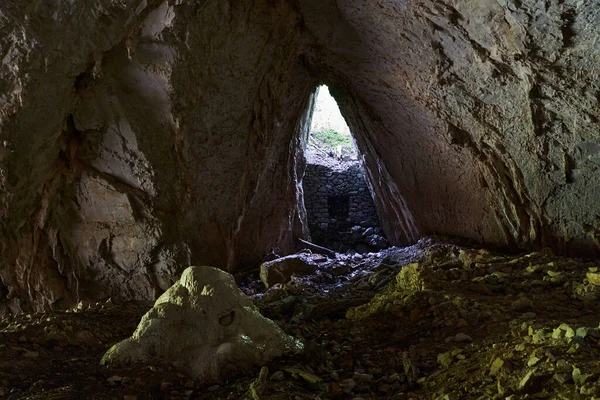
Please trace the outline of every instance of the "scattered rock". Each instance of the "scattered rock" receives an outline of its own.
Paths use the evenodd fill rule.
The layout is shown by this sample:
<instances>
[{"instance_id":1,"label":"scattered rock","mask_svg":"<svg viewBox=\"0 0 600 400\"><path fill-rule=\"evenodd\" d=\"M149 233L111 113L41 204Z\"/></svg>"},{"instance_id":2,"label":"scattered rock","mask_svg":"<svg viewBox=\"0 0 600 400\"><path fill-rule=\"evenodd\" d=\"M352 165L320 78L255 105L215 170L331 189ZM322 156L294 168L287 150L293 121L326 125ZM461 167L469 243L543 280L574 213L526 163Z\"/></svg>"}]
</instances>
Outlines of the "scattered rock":
<instances>
[{"instance_id":1,"label":"scattered rock","mask_svg":"<svg viewBox=\"0 0 600 400\"><path fill-rule=\"evenodd\" d=\"M108 383L113 384L119 383L121 382L123 378L122 377L117 375L110 376L107 380Z\"/></svg>"},{"instance_id":2,"label":"scattered rock","mask_svg":"<svg viewBox=\"0 0 600 400\"><path fill-rule=\"evenodd\" d=\"M500 358L495 358L490 368L490 375L497 375L500 371L504 365L504 360L503 360Z\"/></svg>"},{"instance_id":3,"label":"scattered rock","mask_svg":"<svg viewBox=\"0 0 600 400\"><path fill-rule=\"evenodd\" d=\"M521 296L523 297L520 297L515 301L511 304L511 308L516 311L522 311L530 309L533 307L533 302L525 296Z\"/></svg>"},{"instance_id":4,"label":"scattered rock","mask_svg":"<svg viewBox=\"0 0 600 400\"><path fill-rule=\"evenodd\" d=\"M600 273L594 272L588 272L586 275L586 277L589 283L596 286L600 286Z\"/></svg>"},{"instance_id":5,"label":"scattered rock","mask_svg":"<svg viewBox=\"0 0 600 400\"><path fill-rule=\"evenodd\" d=\"M301 378L305 381L309 383L314 384L322 382L322 379L313 373L304 368L300 366L287 366L282 369L290 374L299 376Z\"/></svg>"},{"instance_id":6,"label":"scattered rock","mask_svg":"<svg viewBox=\"0 0 600 400\"><path fill-rule=\"evenodd\" d=\"M583 339L588 335L589 329L590 328L585 327L581 327L577 329L575 335L578 339Z\"/></svg>"},{"instance_id":7,"label":"scattered rock","mask_svg":"<svg viewBox=\"0 0 600 400\"><path fill-rule=\"evenodd\" d=\"M470 336L463 333L457 333L454 339L457 342L472 342L473 340Z\"/></svg>"},{"instance_id":8,"label":"scattered rock","mask_svg":"<svg viewBox=\"0 0 600 400\"><path fill-rule=\"evenodd\" d=\"M444 396L443 400L459 400L460 398L459 394L455 391L449 393Z\"/></svg>"},{"instance_id":9,"label":"scattered rock","mask_svg":"<svg viewBox=\"0 0 600 400\"><path fill-rule=\"evenodd\" d=\"M571 375L570 375L566 373L557 373L553 375L554 380L555 380L561 385L563 385L567 383L572 379Z\"/></svg>"},{"instance_id":10,"label":"scattered rock","mask_svg":"<svg viewBox=\"0 0 600 400\"><path fill-rule=\"evenodd\" d=\"M263 366L260 371L258 378L251 383L249 390L250 395L253 400L260 400L262 395L264 394L267 388L267 382L269 375L269 371L267 367Z\"/></svg>"},{"instance_id":11,"label":"scattered rock","mask_svg":"<svg viewBox=\"0 0 600 400\"><path fill-rule=\"evenodd\" d=\"M535 356L531 356L528 361L527 364L528 367L532 367L536 365L540 360L541 359Z\"/></svg>"},{"instance_id":12,"label":"scattered rock","mask_svg":"<svg viewBox=\"0 0 600 400\"><path fill-rule=\"evenodd\" d=\"M519 381L518 388L521 390L527 387L527 386L531 380L533 373L534 373L532 369L531 371L527 372L525 376Z\"/></svg>"},{"instance_id":13,"label":"scattered rock","mask_svg":"<svg viewBox=\"0 0 600 400\"><path fill-rule=\"evenodd\" d=\"M39 357L39 352L35 351L27 351L24 353L24 357L29 358L30 358L34 359Z\"/></svg>"},{"instance_id":14,"label":"scattered rock","mask_svg":"<svg viewBox=\"0 0 600 400\"><path fill-rule=\"evenodd\" d=\"M408 352L403 352L402 357L402 361L405 375L409 383L415 383L418 379L418 369L413 356Z\"/></svg>"},{"instance_id":15,"label":"scattered rock","mask_svg":"<svg viewBox=\"0 0 600 400\"><path fill-rule=\"evenodd\" d=\"M452 364L453 360L452 354L450 352L447 352L443 353L439 353L437 357L437 361L442 367L447 368Z\"/></svg>"},{"instance_id":16,"label":"scattered rock","mask_svg":"<svg viewBox=\"0 0 600 400\"><path fill-rule=\"evenodd\" d=\"M342 389L343 392L347 394L352 392L356 386L356 383L354 379L348 378L350 379L345 379L340 382L339 384Z\"/></svg>"},{"instance_id":17,"label":"scattered rock","mask_svg":"<svg viewBox=\"0 0 600 400\"><path fill-rule=\"evenodd\" d=\"M164 397L178 398L193 396L212 398L266 398L281 392L291 399L326 398L336 399L349 398L429 399L476 398L518 399L522 397L567 399L590 398L598 393L597 347L600 331L596 326L593 302L581 307L582 300L577 296L579 286L593 288L584 280L587 267L561 259L555 260L552 269L561 273L548 273L546 263L533 256L513 258L466 249L460 262L445 247L436 252L423 257L398 280L393 281L402 266L381 265L383 257L368 254L359 262L350 256L327 262L314 276L266 292L261 281L237 276L242 289L254 296L255 304L268 315L278 319L278 323L287 333L307 339L307 350L294 359L282 358L270 364L275 368L261 397L257 391L262 378L251 382L255 395L250 394L251 381L246 377L207 388L173 369L185 369L177 363L159 363L160 359L118 371L118 375L136 373L134 381L127 376L102 384L94 384L95 371L82 382L102 392L116 389L147 398L151 386L155 392L162 384ZM74 369L84 364L93 343L83 344L90 332L101 341L116 342L131 333L143 311L117 336L110 336L111 328L120 326L120 318L106 318L96 310L89 314L87 306L76 313L47 313L48 317L36 314L0 319L0 352L4 364L35 366L49 363L53 357ZM0 371L0 386L5 388L6 396L25 397L22 389L3 380L4 375L32 389L28 393L41 393L37 380L63 379L66 375L55 375L46 365L42 373L36 371L36 381ZM357 306L359 297L369 299L369 293L375 293L367 319L356 322L342 318L345 308ZM513 309L512 304L524 296L536 301L537 314ZM467 335L466 326L477 332L477 340L466 345L456 342L457 334ZM216 312L217 325L232 326L232 314ZM474 281L486 284L491 292L481 295L469 288ZM376 289L377 276L393 278L388 288ZM551 285L549 277L562 276L568 284ZM25 358L26 350L40 353L35 363ZM65 352L53 351L61 339L65 341ZM53 398L50 390L45 386L44 398ZM408 339L413 342L408 352L403 346ZM189 303L186 297L180 296L177 304ZM176 321L163 318L169 324L182 325ZM163 305L162 315L172 311ZM110 328L104 327L107 321L114 321ZM338 267L340 275L330 273ZM391 375L386 371L401 371ZM407 263L414 260L404 256ZM203 388L195 391L197 383Z\"/></svg>"},{"instance_id":18,"label":"scattered rock","mask_svg":"<svg viewBox=\"0 0 600 400\"><path fill-rule=\"evenodd\" d=\"M285 379L285 376L283 372L281 371L277 371L271 375L270 379L273 380L281 381L281 380Z\"/></svg>"}]
</instances>

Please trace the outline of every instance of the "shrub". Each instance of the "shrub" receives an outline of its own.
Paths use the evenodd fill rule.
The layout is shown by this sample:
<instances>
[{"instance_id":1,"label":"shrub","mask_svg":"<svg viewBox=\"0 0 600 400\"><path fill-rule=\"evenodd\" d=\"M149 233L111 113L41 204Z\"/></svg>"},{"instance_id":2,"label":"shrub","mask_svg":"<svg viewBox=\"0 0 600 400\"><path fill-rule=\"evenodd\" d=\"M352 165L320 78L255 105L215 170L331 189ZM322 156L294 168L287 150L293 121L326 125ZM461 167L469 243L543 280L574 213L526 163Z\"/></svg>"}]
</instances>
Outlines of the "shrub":
<instances>
[{"instance_id":1,"label":"shrub","mask_svg":"<svg viewBox=\"0 0 600 400\"><path fill-rule=\"evenodd\" d=\"M321 147L325 147L327 149L335 149L340 144L344 150L348 150L353 151L353 145L351 137L342 135L333 129L327 128L322 130L314 131L311 134L315 141L320 142Z\"/></svg>"}]
</instances>

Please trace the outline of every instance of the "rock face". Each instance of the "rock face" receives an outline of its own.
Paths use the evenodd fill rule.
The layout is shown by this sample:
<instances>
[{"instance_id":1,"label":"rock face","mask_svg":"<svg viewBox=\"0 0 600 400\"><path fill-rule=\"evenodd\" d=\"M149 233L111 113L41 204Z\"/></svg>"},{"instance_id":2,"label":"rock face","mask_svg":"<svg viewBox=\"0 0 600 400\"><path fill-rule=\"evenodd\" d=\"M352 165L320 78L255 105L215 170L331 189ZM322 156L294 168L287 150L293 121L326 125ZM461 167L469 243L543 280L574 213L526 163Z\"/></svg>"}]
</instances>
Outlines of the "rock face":
<instances>
[{"instance_id":1,"label":"rock face","mask_svg":"<svg viewBox=\"0 0 600 400\"><path fill-rule=\"evenodd\" d=\"M295 249L295 237L305 237L301 188L297 184L303 172L302 139L310 121L307 115L315 84L298 57L303 41L300 15L285 2L261 1L251 6L239 1L104 1L60 2L34 7L19 1L4 2L0 11L2 62L0 72L1 161L0 170L1 259L0 272L0 305L14 312L72 306L79 301L114 297L154 299L174 283L186 265L211 264L230 271L240 265L256 263L274 247L282 254Z\"/></svg>"},{"instance_id":2,"label":"rock face","mask_svg":"<svg viewBox=\"0 0 600 400\"><path fill-rule=\"evenodd\" d=\"M589 2L495 1L452 1L374 2L348 0L338 8L328 2L303 2L301 7L308 27L328 50L313 57L316 73L327 74L329 85L353 131L366 164L389 239L394 243L410 241L427 232L453 234L503 246L534 247L548 245L558 252L598 252L599 204L591 199L599 188L597 123L599 118L597 71L600 49L596 43L600 10Z\"/></svg>"},{"instance_id":3,"label":"rock face","mask_svg":"<svg viewBox=\"0 0 600 400\"><path fill-rule=\"evenodd\" d=\"M120 366L146 362L159 361L172 363L201 382L210 383L223 380L229 372L238 371L256 364L262 364L275 357L288 353L302 350L303 344L284 333L274 322L263 317L252 303L236 285L233 276L221 270L210 267L190 267L183 272L180 280L161 296L150 311L143 317L133 336L113 346L101 360L104 365Z\"/></svg>"},{"instance_id":4,"label":"rock face","mask_svg":"<svg viewBox=\"0 0 600 400\"><path fill-rule=\"evenodd\" d=\"M456 235L499 246L532 248L549 246L556 252L591 256L599 251L600 139L596 128L600 119L598 79L600 12L594 2L521 0L312 1L112 0L43 3L7 0L0 11L0 217L0 308L14 312L72 306L77 302L115 296L130 298L155 298L175 281L184 266L203 263L233 271L237 266L255 264L274 247L283 255L294 248L294 237L307 237L301 184L304 165L302 154L316 85L326 82L353 131L388 239L395 245L413 242L421 235L431 233Z\"/></svg>"}]
</instances>

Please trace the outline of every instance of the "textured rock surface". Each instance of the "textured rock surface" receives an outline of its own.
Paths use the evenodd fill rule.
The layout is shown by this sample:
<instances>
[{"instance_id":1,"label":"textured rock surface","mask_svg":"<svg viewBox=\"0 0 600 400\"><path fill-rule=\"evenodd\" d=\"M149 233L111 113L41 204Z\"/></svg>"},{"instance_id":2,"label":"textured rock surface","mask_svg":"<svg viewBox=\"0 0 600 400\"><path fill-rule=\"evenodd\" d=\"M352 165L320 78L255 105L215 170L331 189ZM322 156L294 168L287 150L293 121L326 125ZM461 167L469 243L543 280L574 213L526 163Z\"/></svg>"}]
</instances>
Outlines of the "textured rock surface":
<instances>
[{"instance_id":1,"label":"textured rock surface","mask_svg":"<svg viewBox=\"0 0 600 400\"><path fill-rule=\"evenodd\" d=\"M351 251L363 253L387 247L387 240L382 236L381 225L369 188L365 180L364 172L360 163L356 162L343 163L336 168L331 168L325 163L307 163L303 180L304 201L308 225L312 241L316 244L321 245L341 253Z\"/></svg>"},{"instance_id":2,"label":"textured rock surface","mask_svg":"<svg viewBox=\"0 0 600 400\"><path fill-rule=\"evenodd\" d=\"M174 282L184 265L204 263L230 270L257 262L274 247L282 254L292 250L295 236L306 236L301 188L302 150L314 88L319 83L328 83L355 135L390 243L411 243L424 233L454 234L485 243L513 247L551 247L558 252L595 255L598 251L600 205L595 198L600 189L598 80L600 12L594 2L520 0L310 1L196 1L112 0L44 3L9 0L0 9L0 146L0 204L1 226L0 305L5 310L47 309L105 297L154 298Z\"/></svg>"},{"instance_id":3,"label":"textured rock surface","mask_svg":"<svg viewBox=\"0 0 600 400\"><path fill-rule=\"evenodd\" d=\"M158 360L173 364L193 377L204 383L217 382L225 379L228 373L264 363L273 358L288 353L302 350L302 343L284 333L274 322L262 316L247 296L238 288L232 275L213 267L190 267L183 272L180 280L161 296L150 311L144 315L132 337L113 346L102 359L102 364L120 366L152 362Z\"/></svg>"},{"instance_id":4,"label":"textured rock surface","mask_svg":"<svg viewBox=\"0 0 600 400\"><path fill-rule=\"evenodd\" d=\"M294 274L299 275L314 273L317 268L316 264L307 256L301 254L299 255L292 255L263 263L260 267L260 279L268 289L278 283L285 283L289 281Z\"/></svg>"},{"instance_id":5,"label":"textured rock surface","mask_svg":"<svg viewBox=\"0 0 600 400\"><path fill-rule=\"evenodd\" d=\"M13 311L71 306L80 300L94 300L111 296L153 299L169 287L187 265L204 263L232 270L240 264L253 264L274 247L284 253L294 249L294 236L303 236L301 191L294 183L303 170L301 134L307 127L306 111L311 103L314 83L297 58L301 40L300 19L287 3L202 2L112 1L56 2L42 6L29 1L4 3L0 12L3 60L0 76L0 115L2 119L1 203L2 224L0 280L0 304Z\"/></svg>"},{"instance_id":6,"label":"textured rock surface","mask_svg":"<svg viewBox=\"0 0 600 400\"><path fill-rule=\"evenodd\" d=\"M449 1L373 2L347 0L338 8L327 2L302 2L307 27L317 35L318 41L330 51L315 56L315 70L325 75L353 131L366 162L391 241L411 241L428 231L469 237L483 242L522 247L548 245L559 251L596 253L598 249L599 206L592 196L599 190L598 165L598 89L597 72L600 49L597 42L600 11L595 4L578 1ZM330 14L339 15L328 25Z\"/></svg>"}]
</instances>

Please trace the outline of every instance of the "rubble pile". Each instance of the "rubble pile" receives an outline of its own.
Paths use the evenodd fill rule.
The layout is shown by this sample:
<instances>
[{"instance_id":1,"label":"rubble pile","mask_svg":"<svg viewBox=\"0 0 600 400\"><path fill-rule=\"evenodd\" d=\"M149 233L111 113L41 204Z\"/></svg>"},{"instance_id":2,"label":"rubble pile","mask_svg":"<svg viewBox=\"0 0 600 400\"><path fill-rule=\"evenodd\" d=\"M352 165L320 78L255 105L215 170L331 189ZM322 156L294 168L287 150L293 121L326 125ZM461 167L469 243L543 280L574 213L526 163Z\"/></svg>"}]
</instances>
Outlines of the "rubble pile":
<instances>
[{"instance_id":1,"label":"rubble pile","mask_svg":"<svg viewBox=\"0 0 600 400\"><path fill-rule=\"evenodd\" d=\"M217 383L204 383L177 369L175 364L150 361L131 367L102 367L98 362L109 347L130 335L149 305L103 303L70 311L6 317L0 321L0 395L9 398L70 398L51 396L85 390L91 398L144 399L148 398L285 400L344 399L442 400L467 399L600 399L599 266L598 262L554 257L549 251L510 255L466 247L431 238L411 247L361 255L339 255L335 260L306 252L297 256L316 266L315 272L297 271L267 288L256 270L235 276L237 283L262 314L305 345L302 354L283 356L246 369Z\"/></svg>"}]
</instances>

